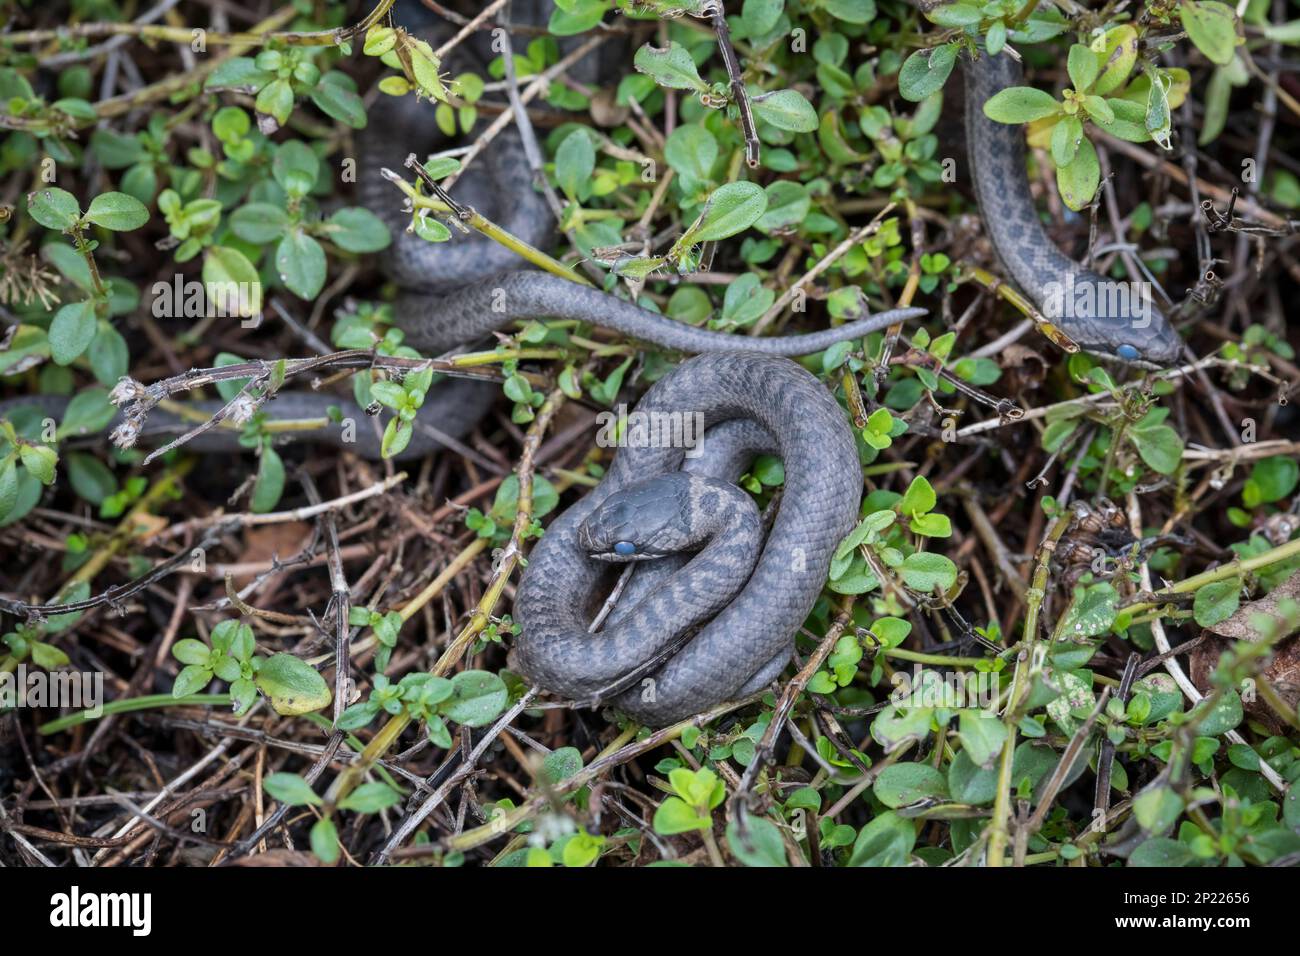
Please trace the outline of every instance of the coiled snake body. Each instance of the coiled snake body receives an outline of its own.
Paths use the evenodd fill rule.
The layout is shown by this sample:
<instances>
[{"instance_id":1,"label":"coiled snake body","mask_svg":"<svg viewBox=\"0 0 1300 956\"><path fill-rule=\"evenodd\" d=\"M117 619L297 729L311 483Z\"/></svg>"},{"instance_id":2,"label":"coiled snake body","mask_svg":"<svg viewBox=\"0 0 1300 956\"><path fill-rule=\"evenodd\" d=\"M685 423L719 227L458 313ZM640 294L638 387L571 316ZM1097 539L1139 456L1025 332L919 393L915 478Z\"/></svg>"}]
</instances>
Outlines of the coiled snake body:
<instances>
[{"instance_id":1,"label":"coiled snake body","mask_svg":"<svg viewBox=\"0 0 1300 956\"><path fill-rule=\"evenodd\" d=\"M511 664L545 688L578 700L604 694L637 666L653 659L696 625L701 630L665 664L613 699L620 709L654 726L687 716L721 700L761 688L777 676L789 659L793 638L824 585L832 552L856 519L862 484L860 462L843 410L814 376L788 360L752 353L703 355L687 361L648 391L637 407L642 423L662 415L702 414L706 429L701 457L686 460L683 447L653 447L644 435L631 435L599 486L555 521L534 549L516 595L516 615L522 627ZM777 453L785 464L785 483L778 513L759 555L742 519L685 565L669 563L654 580L621 595L619 613L597 634L587 632L604 564L590 557L631 559L652 548L662 529L707 524L720 514L723 496L703 476L733 483L759 452ZM661 476L678 474L684 466L698 478L689 483L664 483Z\"/></svg>"}]
</instances>

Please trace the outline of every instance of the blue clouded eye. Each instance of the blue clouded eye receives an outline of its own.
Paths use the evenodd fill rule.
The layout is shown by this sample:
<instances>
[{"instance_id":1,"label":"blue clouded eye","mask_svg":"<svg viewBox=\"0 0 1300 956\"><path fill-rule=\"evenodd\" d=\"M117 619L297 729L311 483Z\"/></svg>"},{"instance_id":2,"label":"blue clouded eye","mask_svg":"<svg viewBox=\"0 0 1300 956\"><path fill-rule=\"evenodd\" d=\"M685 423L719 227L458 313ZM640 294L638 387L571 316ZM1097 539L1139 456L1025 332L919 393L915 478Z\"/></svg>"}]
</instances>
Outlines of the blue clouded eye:
<instances>
[{"instance_id":1,"label":"blue clouded eye","mask_svg":"<svg viewBox=\"0 0 1300 956\"><path fill-rule=\"evenodd\" d=\"M630 556L636 553L636 546L633 542L627 541L619 541L614 544L614 553L621 556Z\"/></svg>"},{"instance_id":2,"label":"blue clouded eye","mask_svg":"<svg viewBox=\"0 0 1300 956\"><path fill-rule=\"evenodd\" d=\"M1140 359L1140 352L1136 347L1130 344L1122 344L1116 350L1116 356L1123 360L1131 362Z\"/></svg>"}]
</instances>

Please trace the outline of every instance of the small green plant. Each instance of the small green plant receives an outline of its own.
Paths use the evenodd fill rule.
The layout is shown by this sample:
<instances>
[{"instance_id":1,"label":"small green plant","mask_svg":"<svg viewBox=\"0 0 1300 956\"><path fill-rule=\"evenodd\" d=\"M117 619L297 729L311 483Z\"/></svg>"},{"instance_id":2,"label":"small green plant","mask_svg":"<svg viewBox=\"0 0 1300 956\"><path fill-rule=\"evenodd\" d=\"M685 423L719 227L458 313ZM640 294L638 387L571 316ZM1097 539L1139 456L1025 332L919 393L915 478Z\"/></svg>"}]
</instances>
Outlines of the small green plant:
<instances>
[{"instance_id":1,"label":"small green plant","mask_svg":"<svg viewBox=\"0 0 1300 956\"><path fill-rule=\"evenodd\" d=\"M863 502L865 516L840 544L831 560L830 588L840 594L860 594L872 591L882 586L878 569L883 568L896 573L906 587L923 594L930 594L937 588L946 591L957 582L957 568L948 557L920 549L924 538L944 538L951 535L951 522L947 516L933 511L938 499L928 480L918 475L904 494L882 490L871 493Z\"/></svg>"},{"instance_id":2,"label":"small green plant","mask_svg":"<svg viewBox=\"0 0 1300 956\"><path fill-rule=\"evenodd\" d=\"M381 674L374 675L370 697L347 708L339 718L339 729L356 730L366 726L382 712L394 717L405 712L413 722L423 723L430 742L447 750L452 744L446 720L470 727L480 727L489 724L501 714L509 700L509 691L499 675L484 671L466 670L448 679L421 672L408 674L395 683Z\"/></svg>"},{"instance_id":3,"label":"small green plant","mask_svg":"<svg viewBox=\"0 0 1300 956\"><path fill-rule=\"evenodd\" d=\"M668 779L673 793L660 804L654 815L653 825L656 832L666 835L710 831L713 824L712 813L725 799L726 789L721 779L711 770L703 768L696 771L680 768L671 771Z\"/></svg>"},{"instance_id":4,"label":"small green plant","mask_svg":"<svg viewBox=\"0 0 1300 956\"><path fill-rule=\"evenodd\" d=\"M277 713L288 716L310 713L324 708L333 700L329 687L313 667L291 654L258 655L256 641L251 628L240 621L226 619L211 631L210 643L190 638L177 641L171 652L184 666L173 685L172 696L179 698L199 693L216 678L228 683L235 712L242 715L256 700L259 692L265 695Z\"/></svg>"},{"instance_id":5,"label":"small green plant","mask_svg":"<svg viewBox=\"0 0 1300 956\"><path fill-rule=\"evenodd\" d=\"M995 121L1011 124L1031 123L1030 144L1050 149L1062 198L1068 207L1079 211L1092 202L1101 178L1096 151L1086 133L1090 125L1128 142L1154 141L1165 149L1171 148L1171 113L1186 97L1190 81L1186 70L1161 68L1142 47L1149 26L1122 23L1107 29L1098 28L1070 47L1066 67L1072 85L1057 97L1035 87L1019 86L1001 90L984 104L984 114ZM901 95L921 103L943 87L963 49L971 56L998 55L1009 40L1019 45L1039 43L1070 31L1071 26L1057 10L1011 0L957 2L929 9L925 17L945 31L941 45L913 52L898 75ZM1232 63L1239 40L1236 13L1225 4L1211 0L1150 0L1147 6L1154 19L1167 24L1178 19L1197 48L1219 67Z\"/></svg>"}]
</instances>

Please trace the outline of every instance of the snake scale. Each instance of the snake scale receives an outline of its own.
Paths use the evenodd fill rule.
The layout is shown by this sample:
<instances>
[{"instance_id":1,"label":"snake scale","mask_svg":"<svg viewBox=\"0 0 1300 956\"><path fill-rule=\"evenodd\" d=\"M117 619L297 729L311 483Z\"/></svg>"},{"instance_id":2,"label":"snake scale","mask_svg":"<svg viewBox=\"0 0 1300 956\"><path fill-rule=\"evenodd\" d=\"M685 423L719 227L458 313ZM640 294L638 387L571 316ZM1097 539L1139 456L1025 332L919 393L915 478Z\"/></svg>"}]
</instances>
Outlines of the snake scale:
<instances>
[{"instance_id":1,"label":"snake scale","mask_svg":"<svg viewBox=\"0 0 1300 956\"><path fill-rule=\"evenodd\" d=\"M521 265L502 247L477 235L434 246L404 230L408 222L378 168L400 169L406 155L445 148L425 106L404 98L379 100L359 144L360 199L387 223L396 239L380 263L399 289L395 320L411 344L431 355L478 341L518 319L549 317L586 321L651 344L696 354L652 387L636 408L647 416L701 415L706 427L701 456L686 459L683 448L629 439L598 486L554 521L533 551L518 590L514 611L523 628L511 653L511 665L550 692L585 701L608 700L645 723L663 724L771 683L789 661L794 636L825 584L831 553L857 516L862 481L856 448L843 411L824 386L785 356L808 354L925 313L920 309L894 310L821 332L778 338L736 337L685 326L620 298L544 273L512 271ZM993 246L1011 279L1041 308L1052 283L1105 281L1062 254L1047 237L1031 200L1021 130L988 121L980 107L991 94L1020 80L1020 66L1005 54L965 62L967 141L974 191ZM454 196L534 246L547 247L555 231L549 208L529 184L523 145L514 130L502 134L458 183ZM1167 365L1182 346L1165 316L1075 312L1056 323L1084 349L1130 361ZM402 457L421 457L471 430L496 396L490 384L452 379L431 389L417 421L433 428L417 432ZM780 506L765 538L751 500L733 485L760 452L779 455L786 471ZM331 403L360 422L365 411L338 396L288 391L276 395L268 410L273 419L320 418ZM601 631L588 633L611 569L626 561L643 562ZM213 430L190 443L197 452L238 451L234 434ZM182 428L177 418L154 409L143 434L157 438ZM33 405L56 417L65 399L41 397L0 402L0 416L16 405ZM349 450L377 458L380 444L372 429L359 428ZM549 3L515 2L516 21L543 23ZM398 19L413 29L428 25L424 7L401 2ZM337 425L294 438L341 444ZM212 413L220 403L192 403Z\"/></svg>"}]
</instances>

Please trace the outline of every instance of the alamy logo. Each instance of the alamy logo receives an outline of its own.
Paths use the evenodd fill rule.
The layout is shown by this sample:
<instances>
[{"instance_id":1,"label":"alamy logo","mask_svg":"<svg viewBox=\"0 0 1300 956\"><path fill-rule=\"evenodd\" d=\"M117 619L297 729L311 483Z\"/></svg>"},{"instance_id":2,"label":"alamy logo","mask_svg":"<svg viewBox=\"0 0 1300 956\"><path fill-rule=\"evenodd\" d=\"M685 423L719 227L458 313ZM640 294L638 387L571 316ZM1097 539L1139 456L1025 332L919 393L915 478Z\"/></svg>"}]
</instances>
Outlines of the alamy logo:
<instances>
[{"instance_id":1,"label":"alamy logo","mask_svg":"<svg viewBox=\"0 0 1300 956\"><path fill-rule=\"evenodd\" d=\"M1132 318L1132 329L1143 329L1151 324L1154 312L1152 285L1146 282L1109 280L1076 282L1074 274L1068 273L1064 282L1045 283L1042 313L1050 320L1103 316L1128 316Z\"/></svg>"},{"instance_id":2,"label":"alamy logo","mask_svg":"<svg viewBox=\"0 0 1300 956\"><path fill-rule=\"evenodd\" d=\"M262 298L261 282L209 281L186 280L177 272L171 282L157 280L150 290L153 296L152 313L155 318L193 318L232 317L251 319L260 317Z\"/></svg>"},{"instance_id":3,"label":"alamy logo","mask_svg":"<svg viewBox=\"0 0 1300 956\"><path fill-rule=\"evenodd\" d=\"M703 412L651 412L633 411L629 413L626 404L620 404L615 411L607 411L597 414L597 423L600 427L596 439L597 445L601 447L650 448L686 448L686 458L698 458L702 451L705 426Z\"/></svg>"},{"instance_id":4,"label":"alamy logo","mask_svg":"<svg viewBox=\"0 0 1300 956\"><path fill-rule=\"evenodd\" d=\"M82 893L75 884L68 893L58 893L51 897L50 925L60 928L95 927L126 927L132 929L133 935L139 937L150 935L152 899L150 893Z\"/></svg>"},{"instance_id":5,"label":"alamy logo","mask_svg":"<svg viewBox=\"0 0 1300 956\"><path fill-rule=\"evenodd\" d=\"M86 711L94 719L103 715L103 672L47 671L39 669L29 670L25 664L19 664L14 672L0 672L0 710L25 707L44 708L69 708Z\"/></svg>"},{"instance_id":6,"label":"alamy logo","mask_svg":"<svg viewBox=\"0 0 1300 956\"><path fill-rule=\"evenodd\" d=\"M899 669L890 676L894 688L889 695L891 702L898 706L935 708L993 710L999 700L999 679L995 672L950 672L942 673L914 664L912 674Z\"/></svg>"}]
</instances>

